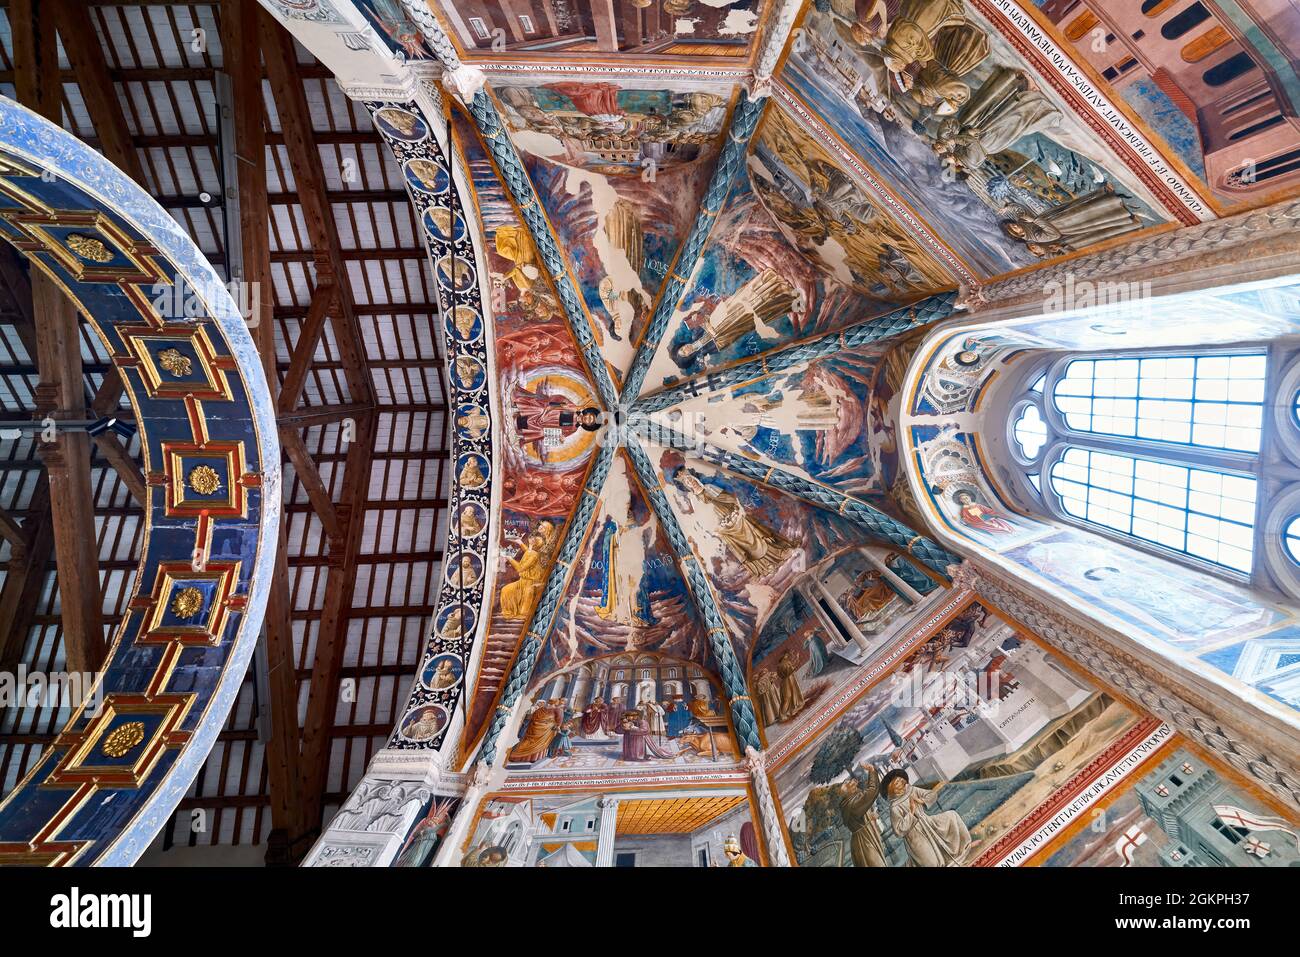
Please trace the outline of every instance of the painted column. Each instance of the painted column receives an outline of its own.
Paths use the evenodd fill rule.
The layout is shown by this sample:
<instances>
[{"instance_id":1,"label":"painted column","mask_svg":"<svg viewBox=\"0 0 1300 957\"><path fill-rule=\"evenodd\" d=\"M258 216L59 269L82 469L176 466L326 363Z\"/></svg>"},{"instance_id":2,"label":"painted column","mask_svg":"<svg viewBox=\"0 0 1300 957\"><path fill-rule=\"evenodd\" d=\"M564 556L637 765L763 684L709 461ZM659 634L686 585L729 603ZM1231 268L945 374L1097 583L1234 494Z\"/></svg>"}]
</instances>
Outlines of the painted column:
<instances>
[{"instance_id":1,"label":"painted column","mask_svg":"<svg viewBox=\"0 0 1300 957\"><path fill-rule=\"evenodd\" d=\"M870 644L851 617L847 614L833 595L818 578L814 577L812 581L812 588L817 594L811 597L815 610L824 613L826 609L818 607L817 597L824 598L831 613L838 621L854 642L866 654L870 649Z\"/></svg>"},{"instance_id":2,"label":"painted column","mask_svg":"<svg viewBox=\"0 0 1300 957\"><path fill-rule=\"evenodd\" d=\"M616 834L617 815L619 802L617 798L612 796L602 796L597 803L600 810L599 831L596 860L596 867L612 867Z\"/></svg>"},{"instance_id":3,"label":"painted column","mask_svg":"<svg viewBox=\"0 0 1300 957\"><path fill-rule=\"evenodd\" d=\"M867 560L871 564L881 573L892 586L913 604L923 602L923 596L913 587L890 569L867 548L863 548L859 550Z\"/></svg>"},{"instance_id":4,"label":"painted column","mask_svg":"<svg viewBox=\"0 0 1300 957\"><path fill-rule=\"evenodd\" d=\"M769 865L779 867L791 867L785 839L785 830L780 819L771 791L769 778L766 769L766 752L748 748L746 754L766 849Z\"/></svg>"}]
</instances>

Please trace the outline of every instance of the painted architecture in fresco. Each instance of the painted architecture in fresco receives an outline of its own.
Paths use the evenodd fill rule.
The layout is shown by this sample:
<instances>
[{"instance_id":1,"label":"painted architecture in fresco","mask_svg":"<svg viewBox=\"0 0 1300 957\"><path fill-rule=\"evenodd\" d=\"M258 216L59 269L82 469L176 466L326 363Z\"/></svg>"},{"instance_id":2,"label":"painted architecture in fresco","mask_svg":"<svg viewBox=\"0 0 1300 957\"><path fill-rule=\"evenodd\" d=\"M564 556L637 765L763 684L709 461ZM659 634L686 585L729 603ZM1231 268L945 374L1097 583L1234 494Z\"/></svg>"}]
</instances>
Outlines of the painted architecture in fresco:
<instances>
[{"instance_id":1,"label":"painted architecture in fresco","mask_svg":"<svg viewBox=\"0 0 1300 957\"><path fill-rule=\"evenodd\" d=\"M1291 187L1300 179L1300 84L1293 66L1294 51L1300 43L1300 13L1287 3L1228 0L1220 3L1178 0L1117 7L1092 0L1040 0L1037 7L1060 31L1075 56L1095 69L1106 83L1167 145L1223 206L1232 206Z\"/></svg>"},{"instance_id":2,"label":"painted architecture in fresco","mask_svg":"<svg viewBox=\"0 0 1300 957\"><path fill-rule=\"evenodd\" d=\"M1116 756L1151 732L1151 724L1084 678L978 603L969 605L914 651L885 679L852 703L837 722L775 775L801 866L957 866L977 862L989 849L1015 835L1022 820L1098 758L1113 751Z\"/></svg>"},{"instance_id":3,"label":"painted architecture in fresco","mask_svg":"<svg viewBox=\"0 0 1300 957\"><path fill-rule=\"evenodd\" d=\"M593 659L571 670L544 678L529 699L521 720L518 737L506 757L506 768L533 771L552 769L581 769L730 762L736 758L734 742L720 694L710 674L699 665L650 652Z\"/></svg>"},{"instance_id":4,"label":"painted architecture in fresco","mask_svg":"<svg viewBox=\"0 0 1300 957\"><path fill-rule=\"evenodd\" d=\"M732 867L763 866L748 802L743 795L721 791L680 796L651 792L647 794L535 795L494 795L485 800L478 813L477 826L460 866L487 867Z\"/></svg>"},{"instance_id":5,"label":"painted architecture in fresco","mask_svg":"<svg viewBox=\"0 0 1300 957\"><path fill-rule=\"evenodd\" d=\"M625 54L630 55L744 56L758 27L760 15L771 0L733 0L724 3L705 0L664 0L660 3L639 0L533 0L523 3L502 4L481 0L436 3L452 26L455 39L466 52L499 53L525 52L531 55Z\"/></svg>"},{"instance_id":6,"label":"painted architecture in fresco","mask_svg":"<svg viewBox=\"0 0 1300 957\"><path fill-rule=\"evenodd\" d=\"M1128 867L1133 866L1192 867L1239 866L1289 867L1300 861L1300 840L1294 827L1229 780L1197 754L1183 747L1166 752L1155 767L1136 777L1126 792L1100 811L1092 825L1082 829L1041 862L1046 866Z\"/></svg>"}]
</instances>

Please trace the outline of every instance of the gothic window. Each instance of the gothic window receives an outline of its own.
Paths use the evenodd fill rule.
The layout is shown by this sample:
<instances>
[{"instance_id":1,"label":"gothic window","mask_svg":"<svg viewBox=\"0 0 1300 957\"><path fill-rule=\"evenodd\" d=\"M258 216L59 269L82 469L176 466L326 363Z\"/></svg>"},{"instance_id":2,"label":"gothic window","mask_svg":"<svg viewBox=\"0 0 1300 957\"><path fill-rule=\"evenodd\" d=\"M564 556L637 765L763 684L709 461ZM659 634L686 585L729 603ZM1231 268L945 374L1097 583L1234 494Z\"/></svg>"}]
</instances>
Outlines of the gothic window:
<instances>
[{"instance_id":1,"label":"gothic window","mask_svg":"<svg viewBox=\"0 0 1300 957\"><path fill-rule=\"evenodd\" d=\"M1028 367L1008 411L1006 442L1025 482L1024 492L1055 518L1128 543L1136 547L1242 582L1254 581L1265 564L1274 571L1279 556L1300 583L1300 503L1265 482L1264 453L1275 422L1295 434L1290 439L1300 448L1300 397L1289 373L1270 388L1270 353L1264 348L1206 349L1070 355ZM1287 510L1280 518L1273 515L1280 505Z\"/></svg>"},{"instance_id":2,"label":"gothic window","mask_svg":"<svg viewBox=\"0 0 1300 957\"><path fill-rule=\"evenodd\" d=\"M1300 515L1289 520L1284 533L1284 545L1287 555L1295 562L1300 564Z\"/></svg>"}]
</instances>

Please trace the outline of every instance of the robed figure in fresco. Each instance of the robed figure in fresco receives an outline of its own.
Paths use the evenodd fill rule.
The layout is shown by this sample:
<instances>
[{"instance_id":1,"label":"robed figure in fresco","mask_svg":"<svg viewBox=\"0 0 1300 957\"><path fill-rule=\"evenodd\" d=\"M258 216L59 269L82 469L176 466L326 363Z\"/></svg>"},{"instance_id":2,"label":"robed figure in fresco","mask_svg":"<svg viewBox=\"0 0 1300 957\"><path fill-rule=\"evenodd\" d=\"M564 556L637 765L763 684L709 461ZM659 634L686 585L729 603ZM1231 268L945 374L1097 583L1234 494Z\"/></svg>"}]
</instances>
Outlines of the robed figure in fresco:
<instances>
[{"instance_id":1,"label":"robed figure in fresco","mask_svg":"<svg viewBox=\"0 0 1300 957\"><path fill-rule=\"evenodd\" d=\"M777 670L781 680L780 690L781 706L781 720L788 720L798 714L805 706L805 699L798 678L801 663L793 650L787 650L778 661Z\"/></svg>"},{"instance_id":2,"label":"robed figure in fresco","mask_svg":"<svg viewBox=\"0 0 1300 957\"><path fill-rule=\"evenodd\" d=\"M601 426L601 413L595 407L580 407L565 396L543 391L536 393L521 388L514 391L511 402L514 410L515 430L521 444L535 444L539 457L543 457L549 444L557 444L580 428L590 432L598 431Z\"/></svg>"},{"instance_id":3,"label":"robed figure in fresco","mask_svg":"<svg viewBox=\"0 0 1300 957\"><path fill-rule=\"evenodd\" d=\"M548 570L547 553L547 544L541 532L533 532L521 544L516 558L506 554L506 559L516 571L518 578L501 589L500 598L500 612L503 618L518 622L527 618L543 588Z\"/></svg>"},{"instance_id":4,"label":"robed figure in fresco","mask_svg":"<svg viewBox=\"0 0 1300 957\"><path fill-rule=\"evenodd\" d=\"M1014 532L1014 527L994 510L978 502L973 494L967 490L959 490L953 494L953 502L958 505L961 521L969 527L990 533L1003 534Z\"/></svg>"},{"instance_id":5,"label":"robed figure in fresco","mask_svg":"<svg viewBox=\"0 0 1300 957\"><path fill-rule=\"evenodd\" d=\"M704 357L720 353L748 334L767 327L791 311L799 301L799 294L790 282L771 269L765 269L703 316L703 307L698 307L685 317L669 342L669 355L680 369L687 373L699 371L705 363Z\"/></svg>"},{"instance_id":6,"label":"robed figure in fresco","mask_svg":"<svg viewBox=\"0 0 1300 957\"><path fill-rule=\"evenodd\" d=\"M455 808L453 802L434 798L426 815L413 828L395 863L396 867L416 867L427 866L449 827L451 811Z\"/></svg>"},{"instance_id":7,"label":"robed figure in fresco","mask_svg":"<svg viewBox=\"0 0 1300 957\"><path fill-rule=\"evenodd\" d=\"M855 867L885 867L889 864L881 833L879 818L874 806L880 791L879 772L872 767L867 769L864 781L853 774L839 786L839 812L844 825L851 833L851 854Z\"/></svg>"},{"instance_id":8,"label":"robed figure in fresco","mask_svg":"<svg viewBox=\"0 0 1300 957\"><path fill-rule=\"evenodd\" d=\"M754 673L751 690L760 720L765 728L783 721L781 698L776 676L773 671L765 669Z\"/></svg>"},{"instance_id":9,"label":"robed figure in fresco","mask_svg":"<svg viewBox=\"0 0 1300 957\"><path fill-rule=\"evenodd\" d=\"M674 481L688 493L709 503L713 508L719 520L716 531L728 549L745 567L753 577L758 578L776 571L796 549L796 544L763 525L749 518L738 498L733 494L702 482L697 474L686 468L676 474Z\"/></svg>"},{"instance_id":10,"label":"robed figure in fresco","mask_svg":"<svg viewBox=\"0 0 1300 957\"><path fill-rule=\"evenodd\" d=\"M888 773L882 783L890 803L890 821L895 834L904 840L911 866L930 867L959 866L971 846L971 837L968 829L957 810L946 810L931 814L926 809L934 797L933 792L910 784L905 770L898 769Z\"/></svg>"},{"instance_id":11,"label":"robed figure in fresco","mask_svg":"<svg viewBox=\"0 0 1300 957\"><path fill-rule=\"evenodd\" d=\"M611 721L608 704L601 698L595 698L581 714L579 729L582 737L590 739L606 739Z\"/></svg>"},{"instance_id":12,"label":"robed figure in fresco","mask_svg":"<svg viewBox=\"0 0 1300 957\"><path fill-rule=\"evenodd\" d=\"M1014 203L1002 213L1010 218L1002 223L1003 231L1013 238L1023 242L1035 256L1046 257L1068 253L1138 229L1141 225L1141 219L1130 210L1110 183L1038 214Z\"/></svg>"},{"instance_id":13,"label":"robed figure in fresco","mask_svg":"<svg viewBox=\"0 0 1300 957\"><path fill-rule=\"evenodd\" d=\"M623 737L621 759L625 761L646 761L649 755L668 760L673 757L671 753L657 745L652 738L650 725L640 711L625 711L621 720L619 732Z\"/></svg>"},{"instance_id":14,"label":"robed figure in fresco","mask_svg":"<svg viewBox=\"0 0 1300 957\"><path fill-rule=\"evenodd\" d=\"M804 644L809 653L808 672L810 678L819 675L830 665L830 656L824 640L818 631L814 629L804 638Z\"/></svg>"},{"instance_id":15,"label":"robed figure in fresco","mask_svg":"<svg viewBox=\"0 0 1300 957\"><path fill-rule=\"evenodd\" d=\"M533 763L547 756L552 742L558 734L563 715L562 711L545 700L536 703L525 718L523 731L518 742L509 752L508 761L518 763Z\"/></svg>"},{"instance_id":16,"label":"robed figure in fresco","mask_svg":"<svg viewBox=\"0 0 1300 957\"><path fill-rule=\"evenodd\" d=\"M596 584L599 590L600 602L596 609L600 618L639 628L653 624L653 616L646 593L639 586L645 570L645 544L641 527L634 521L619 524L612 516L606 515L595 548Z\"/></svg>"}]
</instances>

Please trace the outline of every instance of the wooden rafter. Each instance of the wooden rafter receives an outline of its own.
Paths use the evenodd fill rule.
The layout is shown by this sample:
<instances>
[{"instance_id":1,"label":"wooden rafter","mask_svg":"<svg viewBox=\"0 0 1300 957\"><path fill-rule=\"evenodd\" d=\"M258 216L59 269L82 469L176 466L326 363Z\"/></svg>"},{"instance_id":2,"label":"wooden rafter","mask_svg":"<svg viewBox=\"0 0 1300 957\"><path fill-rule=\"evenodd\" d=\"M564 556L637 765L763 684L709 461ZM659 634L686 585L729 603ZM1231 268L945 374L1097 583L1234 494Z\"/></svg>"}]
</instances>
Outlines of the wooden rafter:
<instances>
[{"instance_id":1,"label":"wooden rafter","mask_svg":"<svg viewBox=\"0 0 1300 957\"><path fill-rule=\"evenodd\" d=\"M332 542L341 542L343 530L328 489L325 485L315 463L306 448L301 435L295 426L281 427L280 434L282 447L293 466L299 480L307 492L315 512L321 521L327 535Z\"/></svg>"},{"instance_id":2,"label":"wooden rafter","mask_svg":"<svg viewBox=\"0 0 1300 957\"><path fill-rule=\"evenodd\" d=\"M45 465L62 615L65 658L70 671L97 671L105 650L103 615L97 550L86 545L97 541L90 475L90 436L83 430L58 430L53 442L40 444L39 454ZM80 336L80 320L76 308L55 283L38 271L29 276L28 289L10 289L17 300L29 296L40 382L36 390L37 411L53 418L84 419L86 412ZM32 0L23 0L11 9L15 49L23 54L17 91L23 104L56 123L62 121L62 88L41 72L57 62L54 51L56 25L50 15L61 7ZM39 575L44 565L32 570Z\"/></svg>"},{"instance_id":3,"label":"wooden rafter","mask_svg":"<svg viewBox=\"0 0 1300 957\"><path fill-rule=\"evenodd\" d=\"M281 429L300 429L359 419L368 416L374 411L372 407L357 403L328 405L300 408L291 412L282 412L277 417L277 422Z\"/></svg>"},{"instance_id":4,"label":"wooden rafter","mask_svg":"<svg viewBox=\"0 0 1300 957\"><path fill-rule=\"evenodd\" d=\"M307 314L301 326L282 385L277 407L283 413L290 413L297 407L330 311L337 307L337 289L330 283L321 283L314 290Z\"/></svg>"},{"instance_id":5,"label":"wooden rafter","mask_svg":"<svg viewBox=\"0 0 1300 957\"><path fill-rule=\"evenodd\" d=\"M332 209L292 36L263 11L260 18L264 60L316 268L317 285L332 285L332 303L319 304L317 309L329 318L355 410L348 417L355 422L345 464L337 522L341 534L330 543L331 563L317 636L302 741L302 795L304 816L309 826L320 826L329 765L330 745L357 568L376 432L374 389L366 363L351 284ZM282 418L281 435L293 427L319 423Z\"/></svg>"},{"instance_id":6,"label":"wooden rafter","mask_svg":"<svg viewBox=\"0 0 1300 957\"><path fill-rule=\"evenodd\" d=\"M330 70L296 51L295 73L310 107L314 147L326 172L354 157L361 178L339 183L330 171L324 201L302 194L300 168L290 168L297 131L266 130L262 150L270 209L255 211L241 185L242 237L223 231L224 202L203 201L182 191L220 193L251 158L244 149L219 183L223 146L239 137L220 138L212 110L214 84L258 74L229 37L203 51L189 48L189 30L218 16L230 22L235 4L91 3L88 17L108 65L108 77L130 131L129 142L156 197L161 187L174 216L217 267L240 258L250 282L248 238L260 236L273 250L259 314L269 328L254 335L269 374L283 379L278 406L330 492L341 537L332 541L296 469L286 469L284 532L265 620L268 687L250 676L210 758L185 806L210 808L207 833L187 833L188 814L178 814L167 834L179 844L264 843L268 862L294 862L310 843L310 829L291 823L307 810L294 793L321 772L331 788L313 799L313 818L336 803L395 721L414 667L436 599L441 549L414 529L437 527L449 465L445 431L446 389L436 337L438 307L424 248L403 238L419 234L419 224L373 126L335 94ZM41 463L15 447L2 468L15 479L1 504L34 538L26 557L10 548L8 587L0 587L0 657L44 668L57 651L60 615L47 598L55 564L48 544L43 562L30 557L52 534ZM142 534L139 505L123 494L123 480L99 452L93 474L106 625L120 624ZM38 373L33 323L0 294L0 323L14 330L0 339L0 379L17 398L20 417L34 411L29 389ZM23 734L0 735L0 782L21 776L58 731L57 716L40 714ZM85 73L67 68L41 74L56 84L66 126L108 153L99 122L83 110ZM132 414L123 405L119 379L102 359L82 362L90 417ZM307 683L328 689L311 706L316 771L302 772L296 695ZM335 275L343 276L358 334L337 305L322 308ZM343 679L371 687L348 703L338 698ZM12 60L0 52L0 82L16 80ZM335 256L326 230L332 219L344 244ZM265 108L280 118L283 99L275 88ZM321 633L328 637L321 658L308 655ZM16 613L22 640L4 641ZM263 29L255 12L252 28L235 26L246 37ZM351 530L365 522L364 546ZM382 436L382 452L371 454L375 434ZM368 395L371 377L383 402ZM28 266L14 257L24 280Z\"/></svg>"},{"instance_id":7,"label":"wooden rafter","mask_svg":"<svg viewBox=\"0 0 1300 957\"><path fill-rule=\"evenodd\" d=\"M29 516L23 524L22 530L27 541L24 547L11 546L10 560L4 582L0 589L0 671L12 673L17 667L40 606L40 597L45 585L46 573L53 553L54 541L47 478L43 473L38 479L29 503Z\"/></svg>"},{"instance_id":8,"label":"wooden rafter","mask_svg":"<svg viewBox=\"0 0 1300 957\"><path fill-rule=\"evenodd\" d=\"M244 279L255 296L253 334L273 397L279 384L276 369L269 238L266 169L266 114L261 78L261 47L256 0L230 0L221 9L220 20L225 69L231 79L238 179L237 184ZM269 734L265 750L273 836L267 847L288 849L283 861L268 854L268 863L291 863L307 849L299 846L311 830L303 814L298 717L298 686L288 563L287 521L281 520L275 566L262 637L266 652Z\"/></svg>"}]
</instances>

